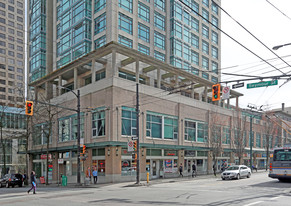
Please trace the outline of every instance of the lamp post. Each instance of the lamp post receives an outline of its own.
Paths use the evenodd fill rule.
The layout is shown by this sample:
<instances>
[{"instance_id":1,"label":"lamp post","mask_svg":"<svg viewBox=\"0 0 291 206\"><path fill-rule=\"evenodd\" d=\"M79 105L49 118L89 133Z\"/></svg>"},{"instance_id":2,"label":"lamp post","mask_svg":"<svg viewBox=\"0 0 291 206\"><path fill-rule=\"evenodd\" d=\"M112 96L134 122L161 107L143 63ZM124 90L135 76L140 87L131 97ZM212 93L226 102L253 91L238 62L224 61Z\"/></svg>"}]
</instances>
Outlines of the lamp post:
<instances>
[{"instance_id":1,"label":"lamp post","mask_svg":"<svg viewBox=\"0 0 291 206\"><path fill-rule=\"evenodd\" d=\"M288 44L279 45L275 46L271 49L276 50L277 50L282 47L286 46L291 45L291 43L286 43Z\"/></svg>"},{"instance_id":2,"label":"lamp post","mask_svg":"<svg viewBox=\"0 0 291 206\"><path fill-rule=\"evenodd\" d=\"M68 88L60 86L58 86L69 91L73 93L77 98L77 109L75 110L77 113L77 184L80 184L81 182L81 168L80 155L81 151L80 142L80 90L78 89L76 94L73 90L72 90Z\"/></svg>"}]
</instances>

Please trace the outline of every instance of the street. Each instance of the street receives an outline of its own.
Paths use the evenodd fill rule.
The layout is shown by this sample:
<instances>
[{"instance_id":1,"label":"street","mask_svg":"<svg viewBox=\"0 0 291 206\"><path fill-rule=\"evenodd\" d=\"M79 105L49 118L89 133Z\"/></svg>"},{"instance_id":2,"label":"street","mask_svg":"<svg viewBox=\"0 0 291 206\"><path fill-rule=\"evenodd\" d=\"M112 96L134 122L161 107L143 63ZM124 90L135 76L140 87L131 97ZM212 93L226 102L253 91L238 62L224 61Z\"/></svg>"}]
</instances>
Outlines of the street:
<instances>
[{"instance_id":1,"label":"street","mask_svg":"<svg viewBox=\"0 0 291 206\"><path fill-rule=\"evenodd\" d=\"M213 176L203 176L195 178L180 178L164 180L154 180L150 182L150 185L136 186L132 183L124 183L101 185L94 187L81 188L67 187L41 187L37 188L37 194L27 194L28 187L20 188L0 188L0 206L9 205L17 206L36 205L43 205L47 206L66 205L74 206L81 205L117 205L121 206L130 205L208 205L212 206L221 205L242 205L247 206L254 205L258 206L265 205L290 205L291 197L290 198L291 183L283 183L267 177L267 172L252 173L251 178L246 178L238 180L228 180L222 181L218 174L216 178Z\"/></svg>"}]
</instances>

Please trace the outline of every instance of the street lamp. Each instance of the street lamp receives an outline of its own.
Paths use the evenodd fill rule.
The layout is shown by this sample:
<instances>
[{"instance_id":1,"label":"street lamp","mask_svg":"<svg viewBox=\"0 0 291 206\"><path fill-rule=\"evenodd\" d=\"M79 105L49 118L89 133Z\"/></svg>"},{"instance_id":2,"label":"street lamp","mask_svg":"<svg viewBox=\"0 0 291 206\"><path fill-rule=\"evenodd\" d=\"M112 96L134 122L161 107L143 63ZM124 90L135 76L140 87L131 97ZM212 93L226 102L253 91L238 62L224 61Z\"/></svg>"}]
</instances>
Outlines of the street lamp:
<instances>
[{"instance_id":1,"label":"street lamp","mask_svg":"<svg viewBox=\"0 0 291 206\"><path fill-rule=\"evenodd\" d=\"M279 45L275 46L271 49L276 50L277 50L282 47L286 46L291 45L291 43L286 43L288 44Z\"/></svg>"},{"instance_id":2,"label":"street lamp","mask_svg":"<svg viewBox=\"0 0 291 206\"><path fill-rule=\"evenodd\" d=\"M80 155L81 151L80 142L80 91L78 88L77 93L77 94L72 90L68 88L60 86L57 87L59 87L67 90L73 93L77 98L77 109L75 110L77 113L77 184L80 184L81 176L81 168Z\"/></svg>"}]
</instances>

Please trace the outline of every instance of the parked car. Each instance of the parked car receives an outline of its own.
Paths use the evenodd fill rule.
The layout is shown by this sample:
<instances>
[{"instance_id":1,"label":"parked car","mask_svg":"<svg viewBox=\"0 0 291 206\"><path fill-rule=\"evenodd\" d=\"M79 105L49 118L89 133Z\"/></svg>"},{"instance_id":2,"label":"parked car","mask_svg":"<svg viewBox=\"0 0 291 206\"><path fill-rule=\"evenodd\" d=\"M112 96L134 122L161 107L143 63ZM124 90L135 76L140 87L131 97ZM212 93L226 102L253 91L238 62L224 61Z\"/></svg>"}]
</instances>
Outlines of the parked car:
<instances>
[{"instance_id":1,"label":"parked car","mask_svg":"<svg viewBox=\"0 0 291 206\"><path fill-rule=\"evenodd\" d=\"M0 187L5 187L9 188L10 186L14 187L15 185L19 185L17 186L22 187L23 183L23 176L20 174L7 174L1 179L0 180Z\"/></svg>"},{"instance_id":2,"label":"parked car","mask_svg":"<svg viewBox=\"0 0 291 206\"><path fill-rule=\"evenodd\" d=\"M229 179L240 179L241 177L245 177L250 178L251 176L251 169L248 167L244 165L233 165L229 167L225 170L225 171L221 173L221 176L222 180Z\"/></svg>"}]
</instances>

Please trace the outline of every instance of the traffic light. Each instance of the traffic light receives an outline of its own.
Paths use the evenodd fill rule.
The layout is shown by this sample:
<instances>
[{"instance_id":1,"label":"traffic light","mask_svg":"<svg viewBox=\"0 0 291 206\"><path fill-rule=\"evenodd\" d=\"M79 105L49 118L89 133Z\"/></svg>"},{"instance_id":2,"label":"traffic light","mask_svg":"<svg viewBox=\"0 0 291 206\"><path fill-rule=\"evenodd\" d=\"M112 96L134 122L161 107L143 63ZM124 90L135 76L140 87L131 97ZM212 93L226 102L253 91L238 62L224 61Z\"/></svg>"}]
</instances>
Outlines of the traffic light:
<instances>
[{"instance_id":1,"label":"traffic light","mask_svg":"<svg viewBox=\"0 0 291 206\"><path fill-rule=\"evenodd\" d=\"M133 153L132 155L132 159L136 160L137 158L137 153Z\"/></svg>"},{"instance_id":2,"label":"traffic light","mask_svg":"<svg viewBox=\"0 0 291 206\"><path fill-rule=\"evenodd\" d=\"M33 101L26 101L25 106L25 114L28 115L32 116L33 114Z\"/></svg>"},{"instance_id":3,"label":"traffic light","mask_svg":"<svg viewBox=\"0 0 291 206\"><path fill-rule=\"evenodd\" d=\"M86 152L86 147L87 146L83 145L83 150L82 154L85 154Z\"/></svg>"},{"instance_id":4,"label":"traffic light","mask_svg":"<svg viewBox=\"0 0 291 206\"><path fill-rule=\"evenodd\" d=\"M137 141L134 141L134 148L133 146L134 151L137 151Z\"/></svg>"},{"instance_id":5,"label":"traffic light","mask_svg":"<svg viewBox=\"0 0 291 206\"><path fill-rule=\"evenodd\" d=\"M216 84L212 86L212 101L216 101L220 100L220 84Z\"/></svg>"}]
</instances>

